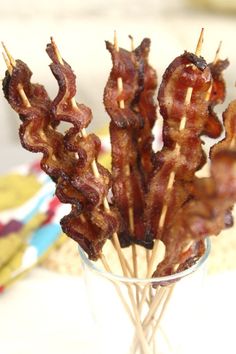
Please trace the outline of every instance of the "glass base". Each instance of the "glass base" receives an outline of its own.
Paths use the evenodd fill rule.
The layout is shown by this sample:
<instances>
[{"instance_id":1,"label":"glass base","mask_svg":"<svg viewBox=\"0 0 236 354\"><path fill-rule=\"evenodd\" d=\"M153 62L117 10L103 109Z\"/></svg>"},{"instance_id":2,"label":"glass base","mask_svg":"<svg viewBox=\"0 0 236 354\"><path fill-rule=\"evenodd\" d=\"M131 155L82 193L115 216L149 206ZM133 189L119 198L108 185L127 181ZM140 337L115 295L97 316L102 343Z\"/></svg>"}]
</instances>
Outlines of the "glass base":
<instances>
[{"instance_id":1,"label":"glass base","mask_svg":"<svg viewBox=\"0 0 236 354\"><path fill-rule=\"evenodd\" d=\"M199 332L202 310L201 295L205 269L204 265L209 253L210 247L209 241L207 241L206 251L203 257L190 269L171 277L171 281L166 282L166 278L144 279L122 277L98 268L96 263L89 261L83 250L79 249L85 271L84 273L89 301L93 317L97 327L98 340L96 353L111 354L189 354ZM163 279L165 284L170 284L162 287ZM155 288L152 286L155 280Z\"/></svg>"}]
</instances>

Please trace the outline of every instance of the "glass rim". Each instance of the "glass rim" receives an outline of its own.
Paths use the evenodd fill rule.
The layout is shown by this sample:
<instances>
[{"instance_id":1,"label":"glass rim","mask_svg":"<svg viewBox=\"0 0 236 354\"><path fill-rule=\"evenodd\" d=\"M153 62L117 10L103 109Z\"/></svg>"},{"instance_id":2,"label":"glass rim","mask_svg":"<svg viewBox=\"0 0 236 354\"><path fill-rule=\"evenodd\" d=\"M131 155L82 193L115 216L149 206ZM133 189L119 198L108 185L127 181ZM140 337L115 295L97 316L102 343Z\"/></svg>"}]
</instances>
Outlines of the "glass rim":
<instances>
[{"instance_id":1,"label":"glass rim","mask_svg":"<svg viewBox=\"0 0 236 354\"><path fill-rule=\"evenodd\" d=\"M166 276L158 277L143 278L129 277L120 275L113 273L105 271L107 270L102 269L96 265L96 262L92 262L88 257L83 249L78 245L80 255L83 261L89 269L90 269L94 272L105 278L107 278L113 281L127 283L131 284L140 283L144 284L155 283L169 283L176 281L189 275L193 273L201 267L206 261L210 253L211 247L211 242L209 236L205 240L206 249L204 253L199 260L190 267L183 271Z\"/></svg>"}]
</instances>

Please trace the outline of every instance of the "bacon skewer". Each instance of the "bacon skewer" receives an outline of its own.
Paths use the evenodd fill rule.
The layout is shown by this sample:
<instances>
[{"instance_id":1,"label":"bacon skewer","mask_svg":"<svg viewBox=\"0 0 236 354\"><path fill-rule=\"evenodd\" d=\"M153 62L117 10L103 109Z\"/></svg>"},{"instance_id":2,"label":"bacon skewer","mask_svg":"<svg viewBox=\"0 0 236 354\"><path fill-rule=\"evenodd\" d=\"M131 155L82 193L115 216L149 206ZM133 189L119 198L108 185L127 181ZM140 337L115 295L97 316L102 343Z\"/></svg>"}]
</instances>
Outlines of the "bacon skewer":
<instances>
[{"instance_id":1,"label":"bacon skewer","mask_svg":"<svg viewBox=\"0 0 236 354\"><path fill-rule=\"evenodd\" d=\"M146 38L134 52L134 46L133 39L130 35L132 50L135 55L137 70L139 74L139 91L135 99L134 110L140 113L144 120L144 124L143 128L135 132L133 137L135 141L137 151L139 167L143 180L145 195L147 192L154 168L153 160L154 154L152 143L154 139L153 131L152 131L157 118L157 105L154 99L157 87L157 76L156 72L149 63L148 59L150 50L150 40ZM146 251L146 261L148 265L151 250L149 248L145 247ZM151 302L152 295L150 287L150 292L149 297Z\"/></svg>"},{"instance_id":2,"label":"bacon skewer","mask_svg":"<svg viewBox=\"0 0 236 354\"><path fill-rule=\"evenodd\" d=\"M213 78L212 82L206 94L205 101L208 102L210 108L208 117L206 121L207 131L208 135L212 137L217 137L222 130L222 127L217 117L214 113L212 109L217 103L223 102L225 95L225 86L221 71L228 66L228 60L223 61L219 59L219 53L221 44L219 45L213 62L210 66ZM182 247L181 242L179 242L182 248L182 266L177 262L172 268L172 273L174 269L179 271L182 270L186 267L190 266L192 261L195 262L201 255L204 251L204 243L200 241L201 242L194 242L192 239L185 244L185 247ZM166 258L166 263L168 263L168 259L173 250L167 249L171 247L167 236L164 233L164 238L166 241L166 250L167 254L165 258ZM177 248L175 248L174 254L177 255L177 253L180 261L181 259L181 253L177 252ZM183 261L184 257L186 260L186 265ZM229 212L226 213L229 219ZM157 275L158 271L153 274ZM225 145L224 148L228 148ZM164 258L163 265L165 261Z\"/></svg>"},{"instance_id":3,"label":"bacon skewer","mask_svg":"<svg viewBox=\"0 0 236 354\"><path fill-rule=\"evenodd\" d=\"M164 229L169 205L171 197L175 206L177 205L181 206L183 202L188 198L182 183L177 178L175 183L176 172L181 176L189 176L188 178L193 178L195 170L202 162L203 153L200 145L199 138L195 138L196 143L195 144L198 148L197 157L194 162L193 165L181 171L181 160L180 163L180 172L173 166L173 159L177 164L180 153L181 147L184 147L184 142L170 139L165 134L165 121L164 124L164 145L170 146L172 150L173 158L168 162L162 166L160 170L155 173L151 182L154 188L154 190L160 200L159 204L163 206L160 208L157 229L157 235L152 235L161 239L160 235L162 234ZM198 42L195 54L192 60L191 56L185 60L186 52L183 57L176 58L172 65L167 70L164 77L166 81L174 70L178 70L178 74L174 74L174 80L177 80L178 75L181 75L184 66L188 65L186 70L192 72L194 76L195 65L199 66L200 71L206 69L206 63L199 58L203 41L203 29L202 29ZM183 92L179 98L182 105L182 110L178 111L178 117L172 124L181 136L181 132L184 132L187 122L187 111L194 93L194 99L201 101L200 97L196 96L200 90L199 86L196 94L191 83ZM158 252L158 240L156 240L147 267L147 277L152 277L154 263ZM170 115L171 103L170 106L166 103L161 101L160 104L161 108L161 112L164 111L163 116ZM147 208L145 221L149 223L156 220L156 211L153 216L148 214L153 209ZM208 69L206 76L203 80L201 89L208 90L210 82ZM140 302L140 312L145 300L148 287L144 287L142 298ZM150 202L149 198L154 196L151 191L152 185L150 188L150 196L147 194L147 207ZM159 90L159 97L163 94L164 86L162 85ZM178 64L179 59L183 63L184 64ZM173 96L173 90L168 95ZM197 121L201 121L201 114ZM173 204L169 211L171 212L173 208ZM205 81L209 83L205 86ZM154 205L155 207L157 201L155 201ZM149 227L147 223L147 232ZM204 112L206 108L204 105ZM181 151L183 155L185 152ZM175 187L173 191L174 182ZM155 188L157 184L158 189Z\"/></svg>"},{"instance_id":4,"label":"bacon skewer","mask_svg":"<svg viewBox=\"0 0 236 354\"><path fill-rule=\"evenodd\" d=\"M133 208L130 204L128 211L129 215L129 223L131 232L133 233L134 229L134 221ZM121 95L123 91L123 82L122 77L118 77L117 80L117 82L118 94ZM114 46L116 51L119 52L119 48L116 30L114 33ZM119 107L120 109L124 109L125 108L125 104L124 99L120 99L119 102ZM126 170L126 174L129 179L130 177L130 166L128 165L125 166ZM133 257L135 270L136 272L135 274L137 275L137 269L135 266L137 264ZM132 247L133 252L133 256L136 253Z\"/></svg>"},{"instance_id":5,"label":"bacon skewer","mask_svg":"<svg viewBox=\"0 0 236 354\"><path fill-rule=\"evenodd\" d=\"M133 273L132 272L121 250L119 242L117 233L115 231L112 236L112 241L115 248L117 252L120 262L123 271L125 276L128 276L128 271L131 275ZM55 43L56 42L52 39L51 38L51 42L56 54L58 60L61 65L64 65L64 62ZM93 160L92 163L92 169L95 177L99 179L100 178L100 174L95 160ZM103 204L105 211L109 213L110 211L110 207L107 199L105 195L103 199ZM75 110L79 110L79 109L75 100L75 97L72 97L71 102L72 106ZM87 133L85 128L81 129L81 134L83 138L87 138Z\"/></svg>"},{"instance_id":6,"label":"bacon skewer","mask_svg":"<svg viewBox=\"0 0 236 354\"><path fill-rule=\"evenodd\" d=\"M133 105L133 110L139 112L143 118L144 122L143 128L136 131L133 135L137 152L139 169L143 180L143 186L145 194L148 189L148 185L154 168L152 160L154 153L152 146L152 143L154 139L152 129L157 118L156 108L157 108L156 104L154 100L154 96L157 86L157 75L155 70L151 66L148 61L148 59L150 48L150 41L147 37L142 41L140 46L135 51L134 41L133 37L129 36L131 43L131 49L136 65L136 69L138 73L139 88L136 95ZM149 249L146 248L146 259L148 262L149 254ZM150 299L152 297L150 292Z\"/></svg>"},{"instance_id":7,"label":"bacon skewer","mask_svg":"<svg viewBox=\"0 0 236 354\"><path fill-rule=\"evenodd\" d=\"M195 261L202 255L201 249L199 254L195 252L188 252L189 244L194 245L192 241L199 241L203 240L210 235L218 235L224 229L232 226L232 219L231 210L236 198L236 151L223 149L216 152L212 158L211 171L211 176L207 178L196 178L194 182L194 192L195 198L190 200L177 212L172 225L169 227L164 236L164 241L167 245L167 253L165 258L158 266L153 276L163 276L186 268L181 266L191 259L191 253L196 258Z\"/></svg>"},{"instance_id":8,"label":"bacon skewer","mask_svg":"<svg viewBox=\"0 0 236 354\"><path fill-rule=\"evenodd\" d=\"M221 47L221 41L216 51L215 57L213 61L209 66L211 70L212 76L212 81L206 95L205 100L209 105L209 114L206 121L205 128L207 130L203 130L202 135L205 134L213 138L217 138L222 131L222 126L216 115L213 111L214 106L219 103L223 103L225 96L225 85L224 80L222 76L222 71L229 65L228 60L223 60L225 61L219 59L219 54ZM195 259L199 258L204 251L205 247L203 242L199 242L195 244L190 241L185 247L182 252L186 257L186 259L189 254L189 265L187 261L185 266L190 266L191 259ZM175 270L182 268L183 271L184 267L179 264L175 264ZM190 256L192 251L192 257Z\"/></svg>"},{"instance_id":9,"label":"bacon skewer","mask_svg":"<svg viewBox=\"0 0 236 354\"><path fill-rule=\"evenodd\" d=\"M127 286L131 304L133 308L137 330L139 334L139 337L141 345L143 349L144 353L148 353L149 349L145 338L141 324L141 322L138 311L137 305L136 305L130 284L127 285ZM23 88L21 85L17 87L17 91L18 91L23 103L28 106L26 107L31 109L31 105L29 100L28 100ZM4 57L6 60L7 67L9 68L9 73L13 73L15 61L13 59L10 55L8 51L7 50L7 55L9 59L7 59L5 55ZM105 268L106 269L111 272L111 270L103 255L100 255L100 256ZM125 263L122 263L123 268L124 267L123 271L125 276L128 276L128 272L126 268L125 267ZM122 298L122 302L124 302L123 296L121 292L119 290L118 292ZM121 262L124 262L123 257L123 255L120 248L119 249L122 255ZM83 214L80 218L82 222L84 221L84 217ZM117 242L119 246L120 247L118 239L118 235L117 237ZM109 205L107 201L108 207L109 209ZM77 214L75 214L75 217L77 217ZM124 307L128 309L126 304L126 306ZM128 311L128 312L130 316L130 311ZM131 313L131 319L133 318Z\"/></svg>"},{"instance_id":10,"label":"bacon skewer","mask_svg":"<svg viewBox=\"0 0 236 354\"><path fill-rule=\"evenodd\" d=\"M148 347L146 342L141 324L141 321L139 315L137 306L135 302L131 286L128 284L127 286L130 299L133 308L134 314L136 321L137 330L139 334L141 344L145 353L148 353ZM119 242L117 233L113 233L113 241L117 252L119 257L123 272L126 277L128 276L128 270L132 274L130 269L128 269L127 268L127 262L125 262L125 258L121 250ZM110 206L105 196L103 201L104 207L104 209L109 212L110 210ZM100 176L97 167L95 159L93 162L93 167L94 173L98 177ZM59 60L61 64L64 63L56 46L54 40L53 43L54 47L55 45L57 55ZM103 256L101 259L104 265L105 269L111 271L111 270L108 265ZM83 137L87 136L86 130L84 128L81 133ZM75 99L73 99L73 103L72 104L75 109L78 109ZM119 90L123 89L122 88L122 80L119 80ZM121 103L122 107L123 103Z\"/></svg>"},{"instance_id":11,"label":"bacon skewer","mask_svg":"<svg viewBox=\"0 0 236 354\"><path fill-rule=\"evenodd\" d=\"M133 39L130 35L135 60L138 73L139 88L133 104L133 110L140 113L144 121L143 128L136 131L133 137L135 141L138 158L139 168L142 175L145 192L147 192L149 183L154 169L153 159L154 155L152 144L154 137L152 130L157 118L157 105L154 98L157 87L157 76L156 72L149 63L148 58L150 50L150 45L151 41L147 38L143 40L138 48L134 49Z\"/></svg>"},{"instance_id":12,"label":"bacon skewer","mask_svg":"<svg viewBox=\"0 0 236 354\"><path fill-rule=\"evenodd\" d=\"M138 273L137 254L136 246L133 242L131 246L132 248L132 255L133 267L134 275L137 279ZM134 230L134 218L133 209L132 205L129 205L128 212L129 225L131 233L133 234ZM121 95L123 91L123 82L122 77L118 77L117 80L117 84L118 94ZM119 48L116 30L114 33L114 46L116 51L119 52ZM127 178L130 179L130 166L128 163L125 167L126 173ZM119 102L119 106L120 110L125 108L125 104L124 99L120 99ZM136 287L136 297L137 305L139 302L139 289L137 285ZM134 42L131 42L131 47L133 43Z\"/></svg>"},{"instance_id":13,"label":"bacon skewer","mask_svg":"<svg viewBox=\"0 0 236 354\"><path fill-rule=\"evenodd\" d=\"M174 240L170 239L170 235L166 236L166 241L167 253L165 258L152 276L159 276L169 274L174 271L180 272L189 267L197 261L205 251L205 246L203 240L197 242L193 240L187 241L187 244L182 244L182 249L178 253L176 248L180 247L181 241L179 235L181 233L176 227L174 233L178 237L178 241L176 238L176 245ZM216 138L222 130L222 127L216 116L212 110L212 107L217 103L223 102L225 94L225 86L224 81L221 75L221 71L228 65L228 61L220 61L219 57L220 45L216 52L214 60L210 67L212 67L211 71L214 73L214 68L218 66L221 70L216 70L216 74L213 75L213 79L206 96L205 100L209 102L210 109L206 127L207 127L207 135ZM157 309L159 296L158 291L154 297L145 321L146 328L150 327L152 320L151 315L153 309L154 313ZM230 227L232 218L229 210L225 212L225 207L223 207L223 224L220 225L220 230L225 227ZM230 135L232 139L228 138L228 141L220 146L221 150L233 147L233 137L236 129L232 129ZM233 104L225 115L228 118L223 120L229 129L230 124L226 123L227 119L230 120L236 110L236 104ZM168 300L173 290L173 285L170 287L164 287ZM185 220L189 218L188 213L191 208L191 203L186 205L184 217ZM160 322L161 314L155 325L150 341L152 340ZM212 232L217 234L216 226L213 226ZM173 223L174 225L178 218L179 223L179 214ZM175 254L179 254L175 260L173 258ZM187 229L186 224L184 228L185 232ZM213 225L217 222L215 218ZM214 150L217 154L218 149ZM206 231L204 236L207 236ZM232 201L228 203L231 205ZM157 299L157 306L155 303ZM214 94L213 91L213 86L214 88ZM202 204L202 209L204 209Z\"/></svg>"},{"instance_id":14,"label":"bacon skewer","mask_svg":"<svg viewBox=\"0 0 236 354\"><path fill-rule=\"evenodd\" d=\"M132 255L133 265L134 275L137 279L138 277L138 270L137 255L137 251L136 246L133 242L131 246L132 248ZM134 231L134 220L133 207L129 206L129 219L130 229L133 234ZM121 77L119 77L117 81L118 89L119 94L121 94L123 90L123 81ZM116 30L114 33L114 44L117 51L119 51L119 48ZM124 100L119 100L119 105L121 109L125 108L125 105ZM137 305L139 302L139 291L138 293L139 288L137 286L136 288L136 295ZM132 37L130 37L131 41L131 50L133 53L134 49L134 42ZM130 177L130 167L128 164L127 169L127 177Z\"/></svg>"},{"instance_id":15,"label":"bacon skewer","mask_svg":"<svg viewBox=\"0 0 236 354\"><path fill-rule=\"evenodd\" d=\"M148 248L152 248L153 242L145 237L143 216L145 192L146 188L145 183L146 178L144 169L148 163L150 168L150 144L145 152L145 165L141 155L146 144L145 140L148 134L151 141L151 135L149 125L151 126L155 120L155 106L152 101L152 97L156 84L155 71L147 63L147 57L150 45L150 40L145 38L141 43L134 51L130 52L124 49L115 50L115 46L106 41L106 46L112 57L113 66L108 81L104 90L104 103L106 110L111 118L110 129L112 152L113 199L120 211L124 224L124 231L119 233L120 240L124 246L134 242L142 245ZM120 93L117 88L117 82L122 76L123 91ZM130 208L132 208L133 220L135 222L130 223ZM129 226L133 224L134 228L133 234ZM125 108L120 108L120 99ZM151 172L148 169L147 175Z\"/></svg>"},{"instance_id":16,"label":"bacon skewer","mask_svg":"<svg viewBox=\"0 0 236 354\"><path fill-rule=\"evenodd\" d=\"M147 273L147 277L150 277L152 274L152 270L153 266L158 250L158 242L155 242L154 246L148 267ZM165 202L162 208L158 226L159 230L163 229L165 222L168 206ZM169 175L169 178L167 184L167 188L166 192L169 194L171 191L174 184L175 178L175 171L171 171ZM198 42L197 47L195 53L195 55L199 57L200 56L203 40L203 36L204 30L202 29ZM187 90L184 102L185 107L186 107L190 104L193 90L192 86L191 88L190 86ZM186 114L184 114L180 121L179 127L179 131L183 130L185 127L187 119ZM175 152L176 156L178 156L180 152L180 145L176 142L175 148Z\"/></svg>"},{"instance_id":17,"label":"bacon skewer","mask_svg":"<svg viewBox=\"0 0 236 354\"><path fill-rule=\"evenodd\" d=\"M5 96L15 111L19 114L22 121L20 128L20 136L22 145L30 151L43 153L41 164L42 169L50 176L57 185L56 194L62 202L72 203L73 207L70 215L64 217L61 223L67 234L76 239L88 254L91 259L97 259L103 245L116 223L113 212L107 214L101 210L94 211L92 216L90 208L101 205L99 194L103 195L106 191L104 188L104 178L109 182L109 177L103 168L103 178L99 181L91 180L91 176L87 175L87 181L80 179L74 177L75 169L78 173L78 160L73 151L68 151L65 147L65 142L62 134L56 131L54 126L56 122L52 118L51 109L52 103L42 85L35 84L31 84L30 79L32 74L26 65L19 60L15 61L6 49L6 54L4 57L9 71L3 82L3 87ZM91 154L96 154L95 147L91 150ZM83 218L81 215L81 205L83 209ZM80 165L83 160L82 156L80 156ZM94 141L90 141L91 148Z\"/></svg>"}]
</instances>

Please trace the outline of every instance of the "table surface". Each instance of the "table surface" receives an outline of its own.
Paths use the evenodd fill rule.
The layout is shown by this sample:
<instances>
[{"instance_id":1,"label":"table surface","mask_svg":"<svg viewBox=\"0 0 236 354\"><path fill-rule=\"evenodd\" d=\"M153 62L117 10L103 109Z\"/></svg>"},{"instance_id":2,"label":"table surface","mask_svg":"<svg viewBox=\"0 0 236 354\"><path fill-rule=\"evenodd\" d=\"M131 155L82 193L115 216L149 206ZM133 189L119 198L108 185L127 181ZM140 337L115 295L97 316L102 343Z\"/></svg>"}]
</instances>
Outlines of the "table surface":
<instances>
[{"instance_id":1,"label":"table surface","mask_svg":"<svg viewBox=\"0 0 236 354\"><path fill-rule=\"evenodd\" d=\"M35 268L27 277L16 283L5 293L0 296L0 332L1 354L79 354L97 354L95 343L96 336L88 307L84 283L82 278L68 275L62 275L40 268ZM236 271L207 276L204 292L204 304L202 310L202 318L196 338L196 342L190 354L198 354L200 349L202 354L217 353L235 354L235 340L234 326L236 311L235 301L236 295L235 281Z\"/></svg>"}]
</instances>

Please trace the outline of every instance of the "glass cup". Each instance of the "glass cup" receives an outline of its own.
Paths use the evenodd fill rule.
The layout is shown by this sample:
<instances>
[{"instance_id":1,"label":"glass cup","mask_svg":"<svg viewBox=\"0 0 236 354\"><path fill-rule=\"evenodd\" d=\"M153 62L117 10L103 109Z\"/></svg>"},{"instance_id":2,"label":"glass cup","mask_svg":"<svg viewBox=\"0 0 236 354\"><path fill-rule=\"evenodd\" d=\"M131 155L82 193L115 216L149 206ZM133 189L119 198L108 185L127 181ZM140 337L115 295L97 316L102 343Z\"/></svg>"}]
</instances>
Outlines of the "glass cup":
<instances>
[{"instance_id":1,"label":"glass cup","mask_svg":"<svg viewBox=\"0 0 236 354\"><path fill-rule=\"evenodd\" d=\"M204 276L206 269L205 265L210 251L210 242L207 238L205 253L193 266L182 272L170 276L157 278L138 278L121 276L105 270L100 262L91 262L81 247L79 250L83 265L88 299L95 322L97 335L94 354L184 354L195 353L194 348L198 351L195 345L199 339L203 311L201 297Z\"/></svg>"}]
</instances>

